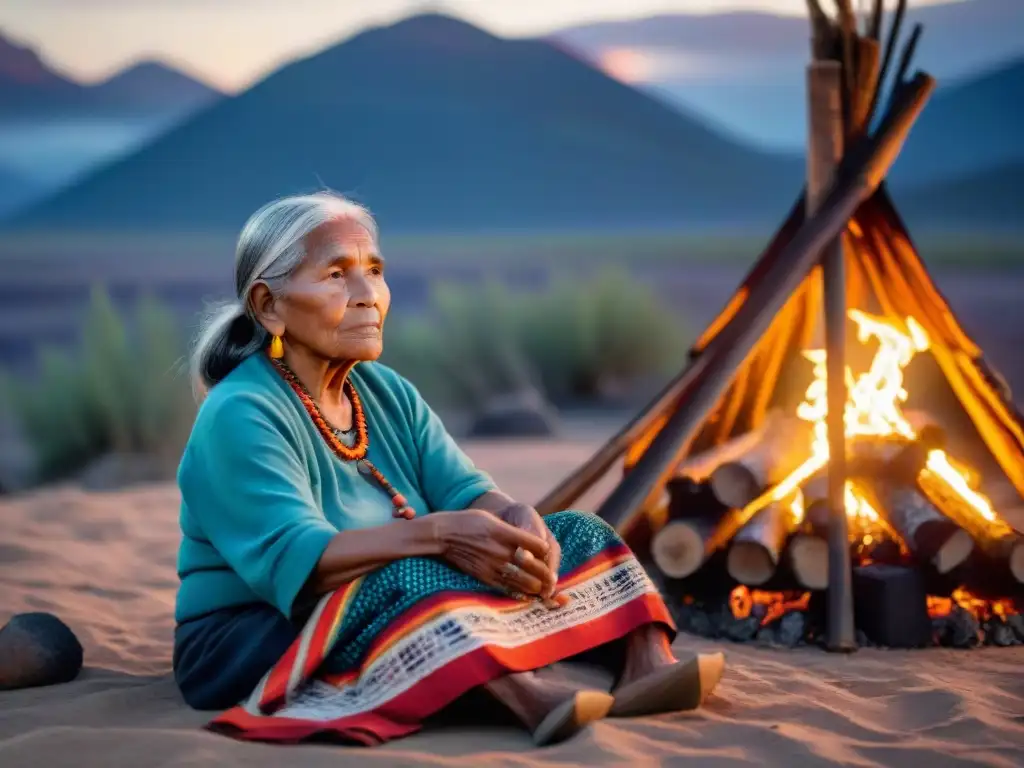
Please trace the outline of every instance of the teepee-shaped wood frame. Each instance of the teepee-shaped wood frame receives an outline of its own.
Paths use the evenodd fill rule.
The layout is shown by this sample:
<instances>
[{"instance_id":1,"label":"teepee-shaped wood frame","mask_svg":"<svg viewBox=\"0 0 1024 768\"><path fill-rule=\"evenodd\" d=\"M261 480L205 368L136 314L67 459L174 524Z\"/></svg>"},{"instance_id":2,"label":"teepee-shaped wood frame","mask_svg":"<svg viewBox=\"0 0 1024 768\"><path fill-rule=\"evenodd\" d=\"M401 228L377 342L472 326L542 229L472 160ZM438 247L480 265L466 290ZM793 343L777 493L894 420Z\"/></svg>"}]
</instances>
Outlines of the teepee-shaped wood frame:
<instances>
[{"instance_id":1,"label":"teepee-shaped wood frame","mask_svg":"<svg viewBox=\"0 0 1024 768\"><path fill-rule=\"evenodd\" d=\"M866 296L887 316L916 318L931 339L931 354L987 448L1016 490L1024 496L1024 423L1001 380L986 363L979 348L964 331L929 276L882 182L935 84L924 73L905 78L921 29L915 26L899 59L887 108L874 131L869 130L900 31L907 0L899 2L882 56L882 1L876 0L863 35L858 34L849 0L836 0L839 16L833 22L814 0L810 0L813 60L808 70L810 127L808 187L730 301L692 347L689 365L639 414L537 505L542 514L569 507L621 458L627 471L596 512L627 536L660 525L647 514L682 461L691 454L758 427L766 418L773 389L763 383L778 379L788 361L810 346L823 315L829 366L829 497L831 508L828 646L835 650L855 649L846 526L842 495L844 481L845 325L847 307L862 306Z\"/></svg>"}]
</instances>

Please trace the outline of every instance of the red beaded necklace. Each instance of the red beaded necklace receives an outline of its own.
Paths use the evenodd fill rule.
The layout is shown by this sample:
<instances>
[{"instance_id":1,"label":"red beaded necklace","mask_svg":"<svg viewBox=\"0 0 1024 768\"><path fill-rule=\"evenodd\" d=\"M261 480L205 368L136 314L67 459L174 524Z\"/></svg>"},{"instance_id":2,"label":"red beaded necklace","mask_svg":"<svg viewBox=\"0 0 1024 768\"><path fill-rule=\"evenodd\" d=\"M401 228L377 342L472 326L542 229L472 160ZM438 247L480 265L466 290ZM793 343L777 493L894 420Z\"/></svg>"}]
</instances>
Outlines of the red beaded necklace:
<instances>
[{"instance_id":1,"label":"red beaded necklace","mask_svg":"<svg viewBox=\"0 0 1024 768\"><path fill-rule=\"evenodd\" d=\"M390 496L393 507L393 516L408 519L415 517L416 512L408 503L406 497L396 489L367 457L369 442L365 416L360 397L351 381L346 379L344 390L351 402L353 411L353 420L357 435L356 443L351 448L341 441L336 432L327 422L316 403L296 375L282 360L268 357L275 369L296 394L322 437L337 456L345 461L355 461L360 474L372 476Z\"/></svg>"}]
</instances>

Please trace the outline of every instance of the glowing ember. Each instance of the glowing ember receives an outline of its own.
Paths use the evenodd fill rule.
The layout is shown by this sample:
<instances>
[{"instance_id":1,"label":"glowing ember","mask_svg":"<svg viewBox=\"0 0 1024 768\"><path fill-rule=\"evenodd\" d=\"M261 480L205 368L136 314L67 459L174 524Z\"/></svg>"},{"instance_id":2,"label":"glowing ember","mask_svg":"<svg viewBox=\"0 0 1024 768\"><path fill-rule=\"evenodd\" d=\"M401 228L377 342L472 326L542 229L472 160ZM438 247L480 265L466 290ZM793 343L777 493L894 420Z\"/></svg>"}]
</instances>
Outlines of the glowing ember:
<instances>
[{"instance_id":1,"label":"glowing ember","mask_svg":"<svg viewBox=\"0 0 1024 768\"><path fill-rule=\"evenodd\" d=\"M800 593L794 596L786 593L751 590L741 585L731 591L729 601L730 609L734 618L742 620L748 618L753 612L755 606L760 605L765 607L765 612L760 621L760 626L766 626L791 611L806 611L810 600L810 592Z\"/></svg>"},{"instance_id":2,"label":"glowing ember","mask_svg":"<svg viewBox=\"0 0 1024 768\"><path fill-rule=\"evenodd\" d=\"M916 431L903 414L901 407L909 395L903 385L903 371L917 353L928 350L931 343L924 329L912 318L908 317L902 329L894 322L853 309L847 314L856 323L861 344L875 338L878 348L867 371L855 377L847 366L846 373L848 396L844 415L845 433L849 440L893 436L912 440L917 437ZM803 353L813 363L813 378L797 411L798 417L813 424L813 432L808 459L788 476L744 509L746 519L769 503L799 495L800 486L829 462L829 446L827 436L827 374L825 350L817 349ZM974 511L987 521L999 525L999 521L988 499L973 487L977 482L976 473L952 460L942 449L929 451L923 473L939 481L967 502ZM854 484L847 482L845 489L845 511L850 522L851 538L866 544L883 531L899 541L883 519ZM796 522L802 520L803 502L800 498L792 504Z\"/></svg>"},{"instance_id":3,"label":"glowing ember","mask_svg":"<svg viewBox=\"0 0 1024 768\"><path fill-rule=\"evenodd\" d=\"M996 617L1004 618L1015 613L1015 606L1013 601L1008 599L988 600L974 596L963 588L953 590L952 596L947 598L931 596L927 598L928 614L933 618L948 616L952 611L954 606L958 606L972 615L981 622Z\"/></svg>"}]
</instances>

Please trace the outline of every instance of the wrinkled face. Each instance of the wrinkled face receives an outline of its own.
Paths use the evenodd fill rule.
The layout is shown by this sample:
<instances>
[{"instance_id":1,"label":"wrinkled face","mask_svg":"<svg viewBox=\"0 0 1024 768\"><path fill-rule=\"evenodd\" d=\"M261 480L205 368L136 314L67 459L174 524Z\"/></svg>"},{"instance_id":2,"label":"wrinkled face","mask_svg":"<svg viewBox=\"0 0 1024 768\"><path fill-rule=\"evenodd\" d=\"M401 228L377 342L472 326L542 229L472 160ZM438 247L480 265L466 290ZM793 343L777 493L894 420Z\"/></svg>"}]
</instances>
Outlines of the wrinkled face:
<instances>
[{"instance_id":1,"label":"wrinkled face","mask_svg":"<svg viewBox=\"0 0 1024 768\"><path fill-rule=\"evenodd\" d=\"M331 360L376 360L382 352L382 327L390 305L390 293L384 278L384 265L372 235L355 220L340 218L317 227L305 240L305 259L273 302L273 313L281 323L286 344L304 347L318 357Z\"/></svg>"}]
</instances>

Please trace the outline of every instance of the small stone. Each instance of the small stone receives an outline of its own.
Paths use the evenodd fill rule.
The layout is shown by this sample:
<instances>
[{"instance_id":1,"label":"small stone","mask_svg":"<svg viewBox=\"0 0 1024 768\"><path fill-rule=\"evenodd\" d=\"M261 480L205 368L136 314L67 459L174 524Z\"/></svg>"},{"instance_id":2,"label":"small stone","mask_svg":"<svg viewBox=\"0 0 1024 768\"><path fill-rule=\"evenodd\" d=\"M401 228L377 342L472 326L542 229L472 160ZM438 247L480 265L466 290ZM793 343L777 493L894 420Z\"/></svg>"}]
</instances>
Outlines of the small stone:
<instances>
[{"instance_id":1,"label":"small stone","mask_svg":"<svg viewBox=\"0 0 1024 768\"><path fill-rule=\"evenodd\" d=\"M715 637L712 621L706 612L702 610L696 609L691 613L689 631L699 636L711 638Z\"/></svg>"},{"instance_id":2,"label":"small stone","mask_svg":"<svg viewBox=\"0 0 1024 768\"><path fill-rule=\"evenodd\" d=\"M729 639L738 642L747 642L754 639L760 627L760 621L752 615L744 619L734 619L725 626L724 636Z\"/></svg>"},{"instance_id":3,"label":"small stone","mask_svg":"<svg viewBox=\"0 0 1024 768\"><path fill-rule=\"evenodd\" d=\"M778 632L778 642L783 645L789 647L794 647L798 645L803 641L806 621L802 611L791 611L783 616L779 623Z\"/></svg>"},{"instance_id":4,"label":"small stone","mask_svg":"<svg viewBox=\"0 0 1024 768\"><path fill-rule=\"evenodd\" d=\"M1012 628L1006 622L996 619L987 622L986 633L986 640L988 644L1004 647L1020 644L1021 641L1017 638Z\"/></svg>"},{"instance_id":5,"label":"small stone","mask_svg":"<svg viewBox=\"0 0 1024 768\"><path fill-rule=\"evenodd\" d=\"M980 644L980 627L976 618L960 606L955 606L948 617L948 629L944 639L946 645L959 648L970 648Z\"/></svg>"},{"instance_id":6,"label":"small stone","mask_svg":"<svg viewBox=\"0 0 1024 768\"><path fill-rule=\"evenodd\" d=\"M856 640L858 647L866 648L867 647L872 647L872 643L866 634L862 630L858 629L856 631Z\"/></svg>"},{"instance_id":7,"label":"small stone","mask_svg":"<svg viewBox=\"0 0 1024 768\"><path fill-rule=\"evenodd\" d=\"M1024 614L1016 613L1007 617L1006 620L1007 625L1013 630L1018 640L1024 643Z\"/></svg>"},{"instance_id":8,"label":"small stone","mask_svg":"<svg viewBox=\"0 0 1024 768\"><path fill-rule=\"evenodd\" d=\"M14 615L0 631L0 690L8 690L65 683L74 679L82 668L83 650L79 641L72 631L57 617L47 613L35 612Z\"/></svg>"},{"instance_id":9,"label":"small stone","mask_svg":"<svg viewBox=\"0 0 1024 768\"><path fill-rule=\"evenodd\" d=\"M755 637L756 641L761 644L766 645L773 646L778 643L775 630L772 625L761 626Z\"/></svg>"}]
</instances>

